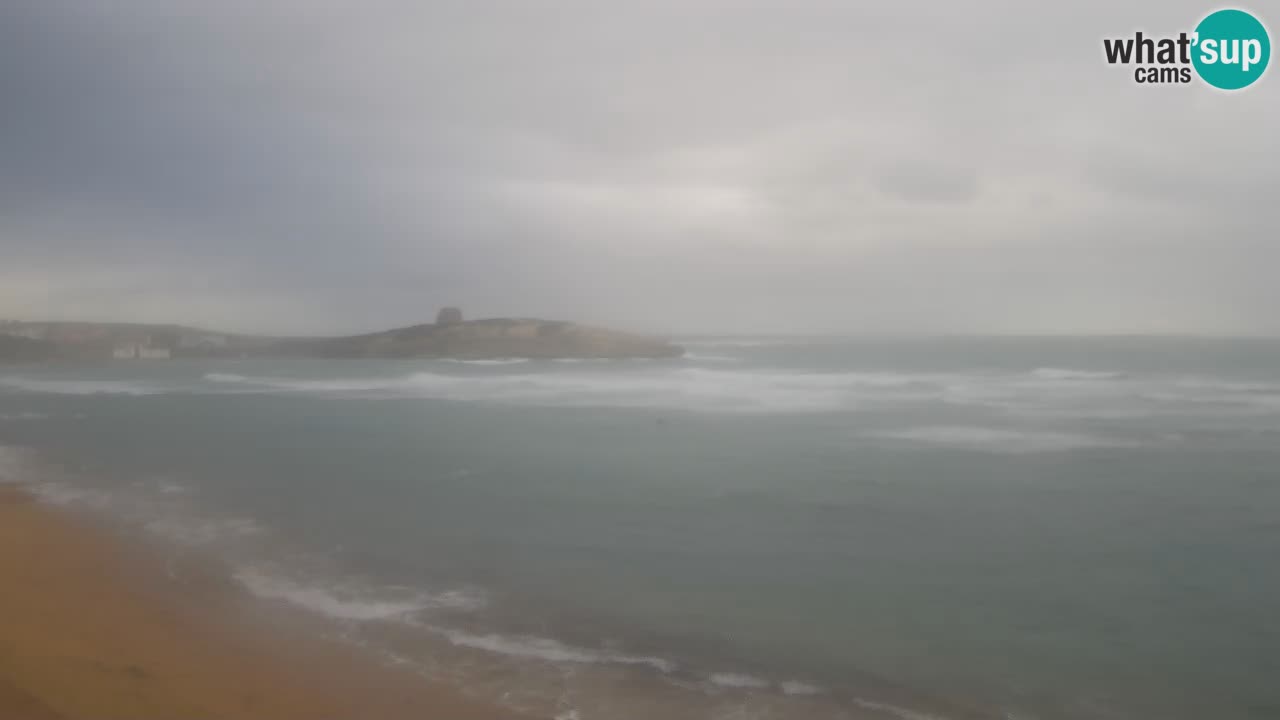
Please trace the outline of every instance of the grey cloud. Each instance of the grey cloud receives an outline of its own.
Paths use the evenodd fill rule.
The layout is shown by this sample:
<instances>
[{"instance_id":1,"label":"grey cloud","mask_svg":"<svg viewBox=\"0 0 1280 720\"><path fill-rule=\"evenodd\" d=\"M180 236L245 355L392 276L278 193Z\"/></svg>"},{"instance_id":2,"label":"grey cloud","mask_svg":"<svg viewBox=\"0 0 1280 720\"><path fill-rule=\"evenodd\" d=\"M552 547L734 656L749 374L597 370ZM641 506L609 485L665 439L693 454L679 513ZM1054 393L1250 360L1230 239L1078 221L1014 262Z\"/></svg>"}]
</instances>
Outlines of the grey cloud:
<instances>
[{"instance_id":1,"label":"grey cloud","mask_svg":"<svg viewBox=\"0 0 1280 720\"><path fill-rule=\"evenodd\" d=\"M877 185L880 190L910 203L954 203L972 200L978 192L978 180L974 171L968 168L955 168L940 166L920 165L914 166L903 164L883 169L877 179Z\"/></svg>"},{"instance_id":2,"label":"grey cloud","mask_svg":"<svg viewBox=\"0 0 1280 720\"><path fill-rule=\"evenodd\" d=\"M1232 97L1197 87L1144 88L1101 60L1100 38L1141 28L1176 33L1204 14L1196 3L1026 5L1009 1L865 6L841 1L467 2L59 2L15 0L0 9L0 315L169 319L247 329L353 329L421 320L443 303L460 303L472 314L545 315L659 331L781 331L1280 332L1280 291L1271 279L1280 151L1273 139L1280 110L1275 77Z\"/></svg>"}]
</instances>

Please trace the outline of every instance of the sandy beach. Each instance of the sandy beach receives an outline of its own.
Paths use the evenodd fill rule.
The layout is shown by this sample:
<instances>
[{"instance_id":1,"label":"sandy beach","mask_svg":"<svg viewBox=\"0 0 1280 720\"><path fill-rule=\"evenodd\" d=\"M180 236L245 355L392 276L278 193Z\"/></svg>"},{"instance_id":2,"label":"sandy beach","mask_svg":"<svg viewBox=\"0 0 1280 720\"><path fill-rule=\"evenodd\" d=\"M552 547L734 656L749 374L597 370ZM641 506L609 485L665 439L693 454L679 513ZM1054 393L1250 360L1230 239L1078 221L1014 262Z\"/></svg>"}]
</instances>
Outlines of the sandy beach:
<instances>
[{"instance_id":1,"label":"sandy beach","mask_svg":"<svg viewBox=\"0 0 1280 720\"><path fill-rule=\"evenodd\" d=\"M113 720L233 718L307 719L332 718L440 718L450 720L513 718L512 714L468 698L409 673L383 665L337 643L315 639L284 621L246 613L242 597L217 574L194 560L176 569L158 550L117 536L79 517L42 506L19 489L0 486L0 717L10 720Z\"/></svg>"}]
</instances>

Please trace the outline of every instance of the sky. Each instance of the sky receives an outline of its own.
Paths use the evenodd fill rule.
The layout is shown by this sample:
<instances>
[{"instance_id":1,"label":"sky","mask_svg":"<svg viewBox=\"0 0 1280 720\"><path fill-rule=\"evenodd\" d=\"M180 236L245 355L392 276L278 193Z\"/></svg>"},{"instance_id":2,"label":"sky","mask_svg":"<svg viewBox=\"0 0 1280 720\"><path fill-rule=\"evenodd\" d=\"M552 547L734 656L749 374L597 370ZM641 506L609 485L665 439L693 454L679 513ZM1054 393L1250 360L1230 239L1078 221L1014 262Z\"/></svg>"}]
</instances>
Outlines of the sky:
<instances>
[{"instance_id":1,"label":"sky","mask_svg":"<svg viewBox=\"0 0 1280 720\"><path fill-rule=\"evenodd\" d=\"M1187 32L1215 6L1192 2L856 2L852 0L481 0L394 2L383 0L6 0L0 4L0 318L180 322L231 331L350 332L430 321L442 305L459 305L467 315L556 318L655 333L1145 333L1280 334L1280 197L1280 68L1246 91L1227 93L1200 84L1145 86L1103 59L1102 38ZM1257 15L1280 28L1280 6L1258 3Z\"/></svg>"}]
</instances>

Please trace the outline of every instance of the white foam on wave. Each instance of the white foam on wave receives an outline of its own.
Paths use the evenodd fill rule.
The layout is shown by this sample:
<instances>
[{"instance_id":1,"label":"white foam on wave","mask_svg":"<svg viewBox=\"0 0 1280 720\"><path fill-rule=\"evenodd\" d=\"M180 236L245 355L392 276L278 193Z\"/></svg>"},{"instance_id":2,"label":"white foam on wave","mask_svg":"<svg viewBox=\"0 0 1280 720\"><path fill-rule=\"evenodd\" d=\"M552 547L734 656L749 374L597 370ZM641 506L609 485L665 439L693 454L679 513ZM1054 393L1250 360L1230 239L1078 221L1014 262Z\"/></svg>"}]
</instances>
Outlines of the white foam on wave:
<instances>
[{"instance_id":1,"label":"white foam on wave","mask_svg":"<svg viewBox=\"0 0 1280 720\"><path fill-rule=\"evenodd\" d=\"M794 696L808 696L820 694L822 691L821 687L799 681L793 680L790 680L779 683L779 687L785 695Z\"/></svg>"},{"instance_id":2,"label":"white foam on wave","mask_svg":"<svg viewBox=\"0 0 1280 720\"><path fill-rule=\"evenodd\" d=\"M1192 376L1184 376L1176 379L1170 384L1175 388L1186 391L1196 392L1219 393L1226 395L1272 396L1280 395L1280 384L1262 381L1232 380L1212 377Z\"/></svg>"},{"instance_id":3,"label":"white foam on wave","mask_svg":"<svg viewBox=\"0 0 1280 720\"><path fill-rule=\"evenodd\" d=\"M373 588L350 584L323 585L302 583L254 568L241 568L233 574L234 579L256 597L284 602L312 613L335 619L351 621L367 621L404 619L416 613L431 610L472 610L483 604L483 599L473 592L453 591L435 594L398 588Z\"/></svg>"},{"instance_id":4,"label":"white foam on wave","mask_svg":"<svg viewBox=\"0 0 1280 720\"><path fill-rule=\"evenodd\" d=\"M497 366L521 364L529 362L529 358L512 357L512 358L472 359L446 358L437 359L437 362L453 363L458 364L482 366Z\"/></svg>"},{"instance_id":5,"label":"white foam on wave","mask_svg":"<svg viewBox=\"0 0 1280 720\"><path fill-rule=\"evenodd\" d=\"M1005 454L1017 454L1047 452L1060 452L1088 448L1110 448L1133 447L1133 443L1107 438L1078 434L1047 431L1032 431L1014 430L981 426L922 426L903 429L870 433L871 437L908 442L933 447Z\"/></svg>"},{"instance_id":6,"label":"white foam on wave","mask_svg":"<svg viewBox=\"0 0 1280 720\"><path fill-rule=\"evenodd\" d=\"M320 394L368 394L379 397L415 397L501 404L576 407L630 407L683 409L714 412L828 412L852 408L873 393L883 400L885 391L906 389L915 392L935 381L929 376L879 372L732 371L697 367L671 367L637 372L552 372L488 375L457 375L424 371L401 377L346 378L319 380L284 378L249 377L238 380L222 380L256 387L261 392L300 392Z\"/></svg>"},{"instance_id":7,"label":"white foam on wave","mask_svg":"<svg viewBox=\"0 0 1280 720\"><path fill-rule=\"evenodd\" d=\"M483 634L472 633L452 628L414 623L420 627L442 636L455 646L481 650L511 657L541 660L556 663L607 664L646 666L665 674L676 671L675 662L659 657L635 655L572 646L553 639L533 636L512 636L493 633Z\"/></svg>"},{"instance_id":8,"label":"white foam on wave","mask_svg":"<svg viewBox=\"0 0 1280 720\"><path fill-rule=\"evenodd\" d=\"M0 376L0 387L28 393L75 395L148 395L166 392L163 388L137 382L118 380L54 379L33 378L18 376Z\"/></svg>"},{"instance_id":9,"label":"white foam on wave","mask_svg":"<svg viewBox=\"0 0 1280 720\"><path fill-rule=\"evenodd\" d=\"M736 689L763 689L769 687L773 684L769 681L755 676L737 673L721 672L708 675L708 681L714 685L725 688Z\"/></svg>"},{"instance_id":10,"label":"white foam on wave","mask_svg":"<svg viewBox=\"0 0 1280 720\"><path fill-rule=\"evenodd\" d=\"M189 546L207 546L257 535L263 533L262 527L251 518L237 517L216 518L184 517L177 515L164 515L143 523L143 527L147 532L170 541Z\"/></svg>"},{"instance_id":11,"label":"white foam on wave","mask_svg":"<svg viewBox=\"0 0 1280 720\"><path fill-rule=\"evenodd\" d=\"M29 490L40 501L57 506L76 506L85 507L92 510L106 510L110 508L112 501L110 494L101 490L81 487L57 481L38 483L30 486Z\"/></svg>"},{"instance_id":12,"label":"white foam on wave","mask_svg":"<svg viewBox=\"0 0 1280 720\"><path fill-rule=\"evenodd\" d=\"M191 547L211 546L241 540L262 534L265 530L252 518L237 516L214 516L195 511L188 503L189 489L168 479L149 483L137 482L127 487L110 489L87 486L60 479L31 483L30 492L40 501L55 506L79 508L105 514L123 521L163 540ZM0 453L0 475L4 474L4 455Z\"/></svg>"},{"instance_id":13,"label":"white foam on wave","mask_svg":"<svg viewBox=\"0 0 1280 720\"><path fill-rule=\"evenodd\" d=\"M231 515L212 515L196 510L190 503L191 489L168 478L157 478L110 489L90 487L58 479L27 484L31 492L40 502L98 512L117 519L171 543L188 546L229 548L240 542L264 534L266 530L251 518ZM398 587L377 587L354 582L312 583L296 581L287 576L264 571L260 565L241 567L231 576L254 596L288 603L304 610L337 619L355 621L392 619L427 610L471 611L486 605L485 597L477 591L461 589L434 593ZM28 451L0 445L0 482L27 482Z\"/></svg>"},{"instance_id":14,"label":"white foam on wave","mask_svg":"<svg viewBox=\"0 0 1280 720\"><path fill-rule=\"evenodd\" d=\"M319 394L334 393L351 393L389 391L405 386L405 379L401 377L334 378L320 379L256 376L247 376L232 374L209 373L202 378L209 382L231 385L239 385L252 392L311 393Z\"/></svg>"},{"instance_id":15,"label":"white foam on wave","mask_svg":"<svg viewBox=\"0 0 1280 720\"><path fill-rule=\"evenodd\" d=\"M853 703L861 708L896 717L902 720L948 720L947 718L935 714L922 712L886 703L870 701L858 698L854 698Z\"/></svg>"},{"instance_id":16,"label":"white foam on wave","mask_svg":"<svg viewBox=\"0 0 1280 720\"><path fill-rule=\"evenodd\" d=\"M243 375L231 373L206 373L203 377L203 379L210 382L233 383L239 383L248 382L249 379Z\"/></svg>"},{"instance_id":17,"label":"white foam on wave","mask_svg":"<svg viewBox=\"0 0 1280 720\"><path fill-rule=\"evenodd\" d=\"M948 388L945 401L955 404L983 406L1022 416L1068 419L1142 420L1149 418L1223 418L1276 416L1280 408L1280 384L1263 380L1194 375L1144 374L1041 368L1022 380L999 376L959 381Z\"/></svg>"},{"instance_id":18,"label":"white foam on wave","mask_svg":"<svg viewBox=\"0 0 1280 720\"><path fill-rule=\"evenodd\" d=\"M982 408L1011 416L1039 418L1132 420L1150 417L1280 418L1280 383L1227 377L1125 373L1056 367L1014 372L948 372L845 371L765 368L726 364L729 356L691 353L684 363L631 364L623 361L598 361L605 364L526 364L526 359L459 361L499 365L488 372L450 372L445 362L431 370L406 374L333 377L254 376L227 372L209 372L197 380L156 382L28 377L15 374L0 376L0 387L48 393L145 395L163 393L291 394L341 398L417 398L513 406L657 409L713 413L802 414L862 411L881 407L933 403ZM1095 439L1044 436L1030 445L1099 445ZM983 445L983 438L969 437L947 441L963 445ZM562 359L566 362L596 363L590 359Z\"/></svg>"},{"instance_id":19,"label":"white foam on wave","mask_svg":"<svg viewBox=\"0 0 1280 720\"><path fill-rule=\"evenodd\" d=\"M43 413L24 411L23 412L7 413L0 413L0 421L9 422L36 421L52 419L53 416Z\"/></svg>"},{"instance_id":20,"label":"white foam on wave","mask_svg":"<svg viewBox=\"0 0 1280 720\"><path fill-rule=\"evenodd\" d=\"M0 482L20 483L39 501L49 505L87 511L104 515L167 541L187 546L208 546L237 541L263 533L263 528L251 518L231 515L213 515L199 510L191 504L191 489L167 477L140 479L126 485L109 487L97 486L54 466L45 466L33 452L23 448L0 447Z\"/></svg>"},{"instance_id":21,"label":"white foam on wave","mask_svg":"<svg viewBox=\"0 0 1280 720\"><path fill-rule=\"evenodd\" d=\"M1111 380L1123 377L1122 373L1107 371L1095 371L1066 368L1042 367L1034 370L1030 373L1033 377L1043 380L1082 381L1095 380Z\"/></svg>"}]
</instances>

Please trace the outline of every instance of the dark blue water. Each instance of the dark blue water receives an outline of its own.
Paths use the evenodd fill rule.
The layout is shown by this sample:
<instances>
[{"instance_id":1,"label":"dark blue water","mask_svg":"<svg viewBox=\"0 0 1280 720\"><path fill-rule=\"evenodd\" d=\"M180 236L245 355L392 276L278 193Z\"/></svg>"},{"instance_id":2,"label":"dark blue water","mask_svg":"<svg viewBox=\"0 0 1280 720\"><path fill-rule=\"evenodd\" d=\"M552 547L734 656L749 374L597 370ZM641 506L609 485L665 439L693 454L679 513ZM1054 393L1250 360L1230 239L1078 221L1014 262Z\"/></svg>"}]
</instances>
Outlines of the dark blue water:
<instances>
[{"instance_id":1,"label":"dark blue water","mask_svg":"<svg viewBox=\"0 0 1280 720\"><path fill-rule=\"evenodd\" d=\"M0 474L32 481L46 499L114 514L170 543L224 554L247 591L330 619L356 642L508 704L566 718L713 717L1280 718L1280 423L1280 342L1240 340L1088 339L777 340L760 338L695 340L685 360L608 362L164 361L0 371Z\"/></svg>"}]
</instances>

